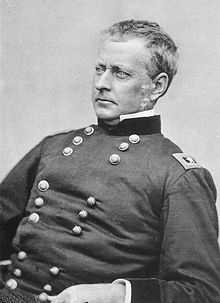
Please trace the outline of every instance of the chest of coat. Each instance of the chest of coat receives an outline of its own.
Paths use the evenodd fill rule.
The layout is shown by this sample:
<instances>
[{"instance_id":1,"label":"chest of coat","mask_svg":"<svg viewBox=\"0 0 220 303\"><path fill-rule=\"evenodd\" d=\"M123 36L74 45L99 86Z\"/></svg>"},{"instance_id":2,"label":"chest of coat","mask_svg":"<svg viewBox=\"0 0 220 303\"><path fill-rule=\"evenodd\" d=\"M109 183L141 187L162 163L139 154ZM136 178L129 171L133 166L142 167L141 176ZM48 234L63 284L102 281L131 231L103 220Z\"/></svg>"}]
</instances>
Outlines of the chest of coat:
<instances>
[{"instance_id":1,"label":"chest of coat","mask_svg":"<svg viewBox=\"0 0 220 303\"><path fill-rule=\"evenodd\" d=\"M155 186L151 181L151 177L146 168L147 167L146 148L142 143L130 145L127 151L119 151L119 145L127 139L116 138L109 140L103 137L98 140L89 140L81 145L72 147L73 152L67 156L62 153L66 147L64 147L56 154L50 154L42 158L33 191L36 196L36 189L41 196L48 196L49 200L58 200L58 206L55 202L53 206L63 210L64 217L68 217L68 213L73 213L79 207L83 208L86 200L91 196L95 198L97 203L97 208L100 209L100 214L103 220L111 220L123 225L129 223L132 229L138 224L146 222L147 218L153 219L154 215L154 208L158 201L153 201L159 199L152 193L155 193ZM46 180L49 185L48 190L39 192L39 181ZM118 155L118 161L115 165L111 161L111 155Z\"/></svg>"}]
</instances>

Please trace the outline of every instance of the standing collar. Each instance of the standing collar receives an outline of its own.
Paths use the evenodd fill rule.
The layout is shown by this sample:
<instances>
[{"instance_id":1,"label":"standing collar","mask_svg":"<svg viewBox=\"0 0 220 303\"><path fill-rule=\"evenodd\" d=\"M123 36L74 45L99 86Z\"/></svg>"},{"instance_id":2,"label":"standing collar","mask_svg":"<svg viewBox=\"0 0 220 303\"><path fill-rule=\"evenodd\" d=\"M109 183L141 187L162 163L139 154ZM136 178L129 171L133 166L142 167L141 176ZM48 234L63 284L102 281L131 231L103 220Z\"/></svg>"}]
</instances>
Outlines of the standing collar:
<instances>
[{"instance_id":1,"label":"standing collar","mask_svg":"<svg viewBox=\"0 0 220 303\"><path fill-rule=\"evenodd\" d=\"M145 117L137 117L139 118L134 117L129 119L125 119L119 122L117 125L111 126L107 124L102 120L98 118L98 126L100 127L111 135L121 135L119 136L135 134L142 135L150 134L161 133L161 126L160 115L153 115L155 116Z\"/></svg>"},{"instance_id":2,"label":"standing collar","mask_svg":"<svg viewBox=\"0 0 220 303\"><path fill-rule=\"evenodd\" d=\"M155 110L153 109L149 110L147 110L135 113L130 114L120 115L120 121L122 121L126 119L137 118L144 117L148 117L156 115L155 112Z\"/></svg>"}]
</instances>

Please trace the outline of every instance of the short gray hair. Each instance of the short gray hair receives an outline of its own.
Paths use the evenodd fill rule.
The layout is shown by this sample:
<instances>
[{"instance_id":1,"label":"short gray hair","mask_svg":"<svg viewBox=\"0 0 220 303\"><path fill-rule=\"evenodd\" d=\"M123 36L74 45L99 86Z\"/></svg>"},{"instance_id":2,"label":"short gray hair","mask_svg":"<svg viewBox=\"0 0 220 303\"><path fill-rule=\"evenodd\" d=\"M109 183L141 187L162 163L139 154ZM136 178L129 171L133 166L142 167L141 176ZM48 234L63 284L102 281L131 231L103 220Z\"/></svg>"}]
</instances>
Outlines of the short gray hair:
<instances>
[{"instance_id":1,"label":"short gray hair","mask_svg":"<svg viewBox=\"0 0 220 303\"><path fill-rule=\"evenodd\" d=\"M102 37L105 39L113 39L119 41L123 41L130 38L139 38L143 39L146 43L146 47L150 52L151 56L150 61L150 65L148 61L146 67L149 75L152 79L156 77L159 73L164 72L168 75L168 87L177 71L177 62L178 58L177 47L173 40L171 38L157 23L153 22L131 19L133 20L127 20L116 23L111 26L103 31L102 32Z\"/></svg>"}]
</instances>

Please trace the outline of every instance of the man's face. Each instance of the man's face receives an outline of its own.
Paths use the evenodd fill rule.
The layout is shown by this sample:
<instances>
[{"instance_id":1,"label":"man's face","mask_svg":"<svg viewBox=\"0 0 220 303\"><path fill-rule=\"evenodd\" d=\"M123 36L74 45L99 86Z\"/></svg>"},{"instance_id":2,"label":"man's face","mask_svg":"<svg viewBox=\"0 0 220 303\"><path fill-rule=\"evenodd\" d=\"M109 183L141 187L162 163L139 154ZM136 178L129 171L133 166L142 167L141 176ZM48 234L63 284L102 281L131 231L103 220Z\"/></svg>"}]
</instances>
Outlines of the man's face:
<instances>
[{"instance_id":1,"label":"man's face","mask_svg":"<svg viewBox=\"0 0 220 303\"><path fill-rule=\"evenodd\" d=\"M93 93L92 97L94 109L98 118L108 121L113 121L119 118L121 114L126 114L138 112L144 110L149 100L152 87L152 79L147 75L146 64L146 60L149 55L144 45L144 41L138 38L122 42L109 40L104 42L100 50L96 64L96 68L93 81Z\"/></svg>"}]
</instances>

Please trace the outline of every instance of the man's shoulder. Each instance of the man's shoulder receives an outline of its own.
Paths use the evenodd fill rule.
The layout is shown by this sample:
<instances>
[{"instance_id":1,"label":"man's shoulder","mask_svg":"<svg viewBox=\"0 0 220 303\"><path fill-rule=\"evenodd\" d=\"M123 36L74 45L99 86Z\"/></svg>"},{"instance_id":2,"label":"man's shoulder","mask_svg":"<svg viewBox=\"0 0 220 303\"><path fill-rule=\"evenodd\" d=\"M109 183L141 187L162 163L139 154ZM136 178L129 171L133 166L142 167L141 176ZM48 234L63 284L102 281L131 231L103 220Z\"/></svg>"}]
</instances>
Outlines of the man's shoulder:
<instances>
[{"instance_id":1,"label":"man's shoulder","mask_svg":"<svg viewBox=\"0 0 220 303\"><path fill-rule=\"evenodd\" d=\"M166 156L176 165L184 170L187 170L197 168L201 168L202 166L196 159L194 156L189 153L184 151L177 145L169 139L168 138L164 138L163 143Z\"/></svg>"},{"instance_id":2,"label":"man's shoulder","mask_svg":"<svg viewBox=\"0 0 220 303\"><path fill-rule=\"evenodd\" d=\"M203 184L206 191L210 191L213 195L213 199L215 200L216 192L215 185L212 176L207 168L190 153L186 151L182 151L181 148L169 139L162 136L157 136L152 150L148 157L147 167L147 171L158 188L162 188L166 194L178 191L180 192L185 190L187 183L195 189L199 187L199 184Z\"/></svg>"},{"instance_id":3,"label":"man's shoulder","mask_svg":"<svg viewBox=\"0 0 220 303\"><path fill-rule=\"evenodd\" d=\"M177 176L182 174L186 171L193 169L202 168L202 166L196 159L194 155L192 155L186 151L184 151L175 143L171 140L163 136L160 136L155 142L154 146L152 147L153 149L151 153L152 155L152 159L155 163L156 166L166 174L169 173L172 175L177 175Z\"/></svg>"},{"instance_id":4,"label":"man's shoulder","mask_svg":"<svg viewBox=\"0 0 220 303\"><path fill-rule=\"evenodd\" d=\"M66 129L68 130L64 130L52 133L46 136L43 140L43 141L48 142L57 141L58 139L58 141L63 139L69 136L74 134L78 129Z\"/></svg>"},{"instance_id":5,"label":"man's shoulder","mask_svg":"<svg viewBox=\"0 0 220 303\"><path fill-rule=\"evenodd\" d=\"M162 161L165 164L169 162L169 160L173 161L173 159L172 155L176 153L182 153L182 149L175 143L166 137L161 134L155 134L157 135L151 137L151 141L150 142L146 142L146 148L149 149L149 152L154 159L158 161Z\"/></svg>"},{"instance_id":6,"label":"man's shoulder","mask_svg":"<svg viewBox=\"0 0 220 303\"><path fill-rule=\"evenodd\" d=\"M83 127L75 129L70 129L58 132L47 136L41 141L43 151L44 150L54 150L54 151L61 148L63 146L65 146L71 143L75 137L82 133L84 130L92 126L86 126L84 127Z\"/></svg>"}]
</instances>

